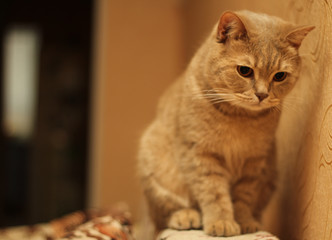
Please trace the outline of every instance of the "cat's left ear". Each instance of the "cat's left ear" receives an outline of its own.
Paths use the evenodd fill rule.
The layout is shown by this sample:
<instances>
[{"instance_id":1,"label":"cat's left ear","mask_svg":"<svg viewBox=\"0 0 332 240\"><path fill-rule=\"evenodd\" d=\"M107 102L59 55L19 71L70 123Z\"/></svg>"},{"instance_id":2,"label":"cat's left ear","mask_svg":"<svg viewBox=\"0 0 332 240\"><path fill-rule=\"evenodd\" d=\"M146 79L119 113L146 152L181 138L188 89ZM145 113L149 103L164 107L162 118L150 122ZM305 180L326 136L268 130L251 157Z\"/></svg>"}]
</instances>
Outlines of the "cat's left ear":
<instances>
[{"instance_id":1,"label":"cat's left ear","mask_svg":"<svg viewBox=\"0 0 332 240\"><path fill-rule=\"evenodd\" d=\"M299 48L303 40L309 32L313 30L316 27L314 26L301 26L290 32L286 37L290 44L297 48Z\"/></svg>"},{"instance_id":2,"label":"cat's left ear","mask_svg":"<svg viewBox=\"0 0 332 240\"><path fill-rule=\"evenodd\" d=\"M217 41L220 42L224 42L228 39L230 38L235 39L239 39L244 37L247 35L247 31L244 24L243 23L239 17L234 13L230 11L225 11L227 12L224 12L220 19L218 26L217 33Z\"/></svg>"}]
</instances>

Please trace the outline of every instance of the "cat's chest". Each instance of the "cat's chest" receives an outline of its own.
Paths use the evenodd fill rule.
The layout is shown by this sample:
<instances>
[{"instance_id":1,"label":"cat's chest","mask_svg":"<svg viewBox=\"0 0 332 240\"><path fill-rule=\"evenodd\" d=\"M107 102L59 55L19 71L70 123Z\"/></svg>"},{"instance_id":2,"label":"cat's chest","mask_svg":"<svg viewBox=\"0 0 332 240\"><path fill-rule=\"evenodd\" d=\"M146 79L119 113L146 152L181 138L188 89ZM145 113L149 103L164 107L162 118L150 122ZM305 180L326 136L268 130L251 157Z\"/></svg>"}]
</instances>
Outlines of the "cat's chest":
<instances>
[{"instance_id":1,"label":"cat's chest","mask_svg":"<svg viewBox=\"0 0 332 240\"><path fill-rule=\"evenodd\" d=\"M209 128L209 132L206 140L208 145L211 146L212 150L228 158L237 158L241 159L265 155L268 151L274 139L274 126L262 123L262 124L255 122L247 122L239 120L233 120L214 125Z\"/></svg>"}]
</instances>

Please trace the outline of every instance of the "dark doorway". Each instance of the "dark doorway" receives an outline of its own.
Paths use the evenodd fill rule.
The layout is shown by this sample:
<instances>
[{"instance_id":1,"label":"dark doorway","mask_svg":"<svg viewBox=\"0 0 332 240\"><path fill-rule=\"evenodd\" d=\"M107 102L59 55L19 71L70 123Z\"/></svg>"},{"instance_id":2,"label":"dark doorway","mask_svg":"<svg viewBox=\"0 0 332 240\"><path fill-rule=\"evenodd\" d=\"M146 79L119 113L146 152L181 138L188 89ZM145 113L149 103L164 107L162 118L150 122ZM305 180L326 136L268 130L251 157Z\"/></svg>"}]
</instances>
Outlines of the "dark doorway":
<instances>
[{"instance_id":1,"label":"dark doorway","mask_svg":"<svg viewBox=\"0 0 332 240\"><path fill-rule=\"evenodd\" d=\"M33 0L12 0L10 1L0 1L0 35L1 39L0 54L0 118L2 123L0 141L0 227L12 225L27 224L42 222L85 207L86 195L88 143L89 105L92 26L93 0L59 0L55 1ZM35 62L37 66L34 89L35 93L34 114L30 133L23 136L16 132L18 127L10 122L10 129L5 121L7 112L6 88L4 86L6 82L6 40L8 43L8 33L23 30L32 30L38 40ZM16 93L24 95L28 90L18 83L20 89Z\"/></svg>"}]
</instances>

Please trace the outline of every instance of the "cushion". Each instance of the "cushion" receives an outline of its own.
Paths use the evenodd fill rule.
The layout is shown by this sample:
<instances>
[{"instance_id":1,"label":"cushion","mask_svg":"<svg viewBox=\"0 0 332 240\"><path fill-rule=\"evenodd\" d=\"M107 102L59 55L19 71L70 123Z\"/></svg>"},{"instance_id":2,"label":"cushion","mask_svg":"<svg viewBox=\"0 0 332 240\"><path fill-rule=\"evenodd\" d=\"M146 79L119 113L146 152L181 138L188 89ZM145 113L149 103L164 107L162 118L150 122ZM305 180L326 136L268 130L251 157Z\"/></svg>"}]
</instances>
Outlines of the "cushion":
<instances>
[{"instance_id":1,"label":"cushion","mask_svg":"<svg viewBox=\"0 0 332 240\"><path fill-rule=\"evenodd\" d=\"M263 231L251 234L246 234L238 236L230 237L214 237L206 235L202 230L176 231L178 230L166 229L168 230L164 230L158 237L157 240L223 240L221 239L230 240L279 240L278 238L267 232L263 232Z\"/></svg>"}]
</instances>

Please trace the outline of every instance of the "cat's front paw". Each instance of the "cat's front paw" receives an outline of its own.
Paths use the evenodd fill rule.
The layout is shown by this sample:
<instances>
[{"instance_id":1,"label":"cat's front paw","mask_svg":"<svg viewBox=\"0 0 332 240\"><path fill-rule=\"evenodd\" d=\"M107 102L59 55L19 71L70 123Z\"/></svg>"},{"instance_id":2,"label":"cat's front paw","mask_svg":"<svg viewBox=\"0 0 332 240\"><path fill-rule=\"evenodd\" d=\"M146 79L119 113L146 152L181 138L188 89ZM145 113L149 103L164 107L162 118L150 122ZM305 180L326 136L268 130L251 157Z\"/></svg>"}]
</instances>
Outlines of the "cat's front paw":
<instances>
[{"instance_id":1,"label":"cat's front paw","mask_svg":"<svg viewBox=\"0 0 332 240\"><path fill-rule=\"evenodd\" d=\"M258 231L262 229L261 224L258 222L254 220L250 220L252 221L242 222L240 223L241 229L242 234L251 233L257 232Z\"/></svg>"},{"instance_id":2,"label":"cat's front paw","mask_svg":"<svg viewBox=\"0 0 332 240\"><path fill-rule=\"evenodd\" d=\"M201 220L201 216L199 212L197 210L188 208L189 209L182 209L177 211L172 214L168 223L168 227L171 228L180 230L197 229L201 228L202 226Z\"/></svg>"},{"instance_id":3,"label":"cat's front paw","mask_svg":"<svg viewBox=\"0 0 332 240\"><path fill-rule=\"evenodd\" d=\"M241 230L239 225L233 220L219 220L217 221L212 223L208 223L204 225L204 232L209 235L214 236L227 236L225 237L239 235L241 234Z\"/></svg>"}]
</instances>

